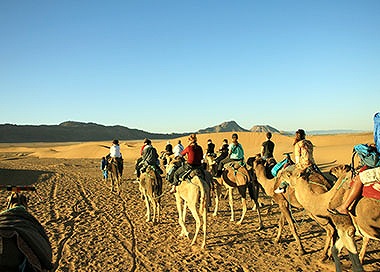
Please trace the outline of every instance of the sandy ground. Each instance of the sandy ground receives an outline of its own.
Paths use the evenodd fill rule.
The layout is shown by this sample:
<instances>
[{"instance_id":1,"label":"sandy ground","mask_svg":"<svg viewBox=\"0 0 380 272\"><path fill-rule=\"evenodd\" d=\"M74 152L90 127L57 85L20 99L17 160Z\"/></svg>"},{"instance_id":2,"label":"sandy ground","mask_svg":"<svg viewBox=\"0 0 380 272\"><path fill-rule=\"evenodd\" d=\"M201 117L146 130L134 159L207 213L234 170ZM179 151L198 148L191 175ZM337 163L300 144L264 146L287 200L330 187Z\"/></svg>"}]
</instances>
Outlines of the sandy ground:
<instances>
[{"instance_id":1,"label":"sandy ground","mask_svg":"<svg viewBox=\"0 0 380 272\"><path fill-rule=\"evenodd\" d=\"M207 244L204 250L200 249L201 237L192 248L188 239L178 237L180 230L178 223L174 196L166 193L162 198L163 211L160 224L145 223L145 207L138 190L138 184L133 182L134 161L138 157L141 142L120 140L125 170L121 194L110 193L109 184L103 180L100 168L100 158L108 153L104 146L109 146L108 142L44 144L33 143L23 144L0 144L0 184L35 184L42 202L35 193L28 193L30 212L38 218L45 228L52 244L53 252L54 271L335 271L331 261L323 263L319 261L325 237L323 229L305 215L303 210L292 210L302 242L307 253L301 257L298 253L296 245L287 225L280 244L274 243L280 211L275 204L270 214L266 214L271 200L262 194L260 199L266 205L262 208L264 229L257 231L257 213L251 210L253 203L248 201L249 210L241 226L229 221L230 213L227 200L221 200L220 212L216 218L208 213L207 234ZM307 137L315 144L315 156L317 163L324 167L324 171L337 164L350 163L353 144L372 142L373 134L313 136ZM266 137L261 133L238 133L247 157L259 152L261 143ZM365 271L380 271L380 241L370 241L364 264ZM280 161L283 152L292 151L293 137L274 135L273 140L276 144L275 157ZM231 133L199 135L199 142L205 149L207 139L212 138L218 148L224 138L230 139ZM241 206L238 194L235 192L235 202L236 218L240 218ZM194 221L188 212L187 222L190 235L194 234ZM350 271L347 252L345 249L341 254L343 265ZM153 141L154 146L160 151L164 149L166 141ZM0 208L5 209L6 192L0 192ZM169 190L168 182L164 181L164 193ZM357 243L361 246L361 240L358 236ZM186 138L182 138L183 144L187 143ZM170 140L174 145L177 140Z\"/></svg>"}]
</instances>

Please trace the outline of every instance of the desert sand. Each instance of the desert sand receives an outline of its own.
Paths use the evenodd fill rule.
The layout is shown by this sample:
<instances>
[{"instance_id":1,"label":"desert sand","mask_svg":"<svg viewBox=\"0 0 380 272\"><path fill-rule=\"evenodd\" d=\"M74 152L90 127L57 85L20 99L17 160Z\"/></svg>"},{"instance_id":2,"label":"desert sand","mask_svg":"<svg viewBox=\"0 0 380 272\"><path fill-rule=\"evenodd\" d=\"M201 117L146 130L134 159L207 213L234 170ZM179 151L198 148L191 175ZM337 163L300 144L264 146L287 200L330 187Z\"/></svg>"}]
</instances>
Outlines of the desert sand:
<instances>
[{"instance_id":1,"label":"desert sand","mask_svg":"<svg viewBox=\"0 0 380 272\"><path fill-rule=\"evenodd\" d=\"M217 217L208 214L206 249L200 250L201 234L194 246L190 246L190 240L178 236L180 232L174 196L167 193L170 185L164 180L163 208L160 224L145 223L145 207L138 190L138 184L134 182L134 162L138 157L142 141L131 141L120 139L121 151L124 158L124 170L121 194L111 193L107 182L103 180L100 168L100 158L108 153L109 142L0 144L0 184L32 184L36 186L40 198L34 193L27 193L29 200L29 210L44 226L51 242L53 250L54 271L335 271L331 260L324 263L319 261L325 237L324 230L304 214L303 210L293 209L292 213L297 223L298 232L307 254L299 256L294 239L286 224L280 244L273 243L278 229L279 208L275 204L270 214L266 214L271 201L262 193L259 200L266 205L262 208L264 229L257 231L257 213L251 210L253 202L248 200L248 211L241 226L229 221L230 212L227 200L221 200L220 211ZM363 134L354 134L307 136L315 145L314 156L318 165L326 172L333 166L340 164L349 164L354 144L372 142L374 137L370 132ZM243 146L247 158L259 152L261 144L265 139L265 133L239 133L239 139ZM363 263L365 271L380 271L380 242L371 240ZM282 153L292 151L293 137L274 134L272 139L275 143L275 157L278 161L282 159ZM205 150L207 139L212 139L218 149L224 137L230 140L231 133L198 135L199 143ZM236 218L240 218L241 209L240 198L235 191L235 202ZM346 270L351 271L347 251L343 250L341 258ZM159 152L164 149L167 140L153 140L153 144ZM194 231L194 221L188 212L187 223L190 238ZM0 192L0 207L4 210L7 192ZM361 246L361 238L356 237L357 245ZM185 137L181 139L185 146L188 142ZM171 139L174 146L179 139Z\"/></svg>"}]
</instances>

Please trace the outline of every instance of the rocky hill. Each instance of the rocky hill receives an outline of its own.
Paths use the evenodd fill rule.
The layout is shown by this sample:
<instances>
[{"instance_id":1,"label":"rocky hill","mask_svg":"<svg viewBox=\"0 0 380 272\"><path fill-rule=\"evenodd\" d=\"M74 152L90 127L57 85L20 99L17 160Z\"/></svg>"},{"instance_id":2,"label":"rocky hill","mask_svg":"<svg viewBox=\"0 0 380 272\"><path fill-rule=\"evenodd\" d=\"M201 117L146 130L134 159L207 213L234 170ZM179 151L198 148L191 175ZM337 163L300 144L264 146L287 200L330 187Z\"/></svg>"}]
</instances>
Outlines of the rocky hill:
<instances>
[{"instance_id":1,"label":"rocky hill","mask_svg":"<svg viewBox=\"0 0 380 272\"><path fill-rule=\"evenodd\" d=\"M250 130L245 129L240 126L234 121L227 121L229 122L224 122L219 125L213 126L214 127L209 127L205 129L201 129L196 132L202 134L205 133L209 133L228 132L247 132Z\"/></svg>"},{"instance_id":2,"label":"rocky hill","mask_svg":"<svg viewBox=\"0 0 380 272\"><path fill-rule=\"evenodd\" d=\"M280 131L275 128L272 127L268 125L257 125L253 126L250 130L250 131L255 132L266 132L277 133L281 133Z\"/></svg>"}]
</instances>

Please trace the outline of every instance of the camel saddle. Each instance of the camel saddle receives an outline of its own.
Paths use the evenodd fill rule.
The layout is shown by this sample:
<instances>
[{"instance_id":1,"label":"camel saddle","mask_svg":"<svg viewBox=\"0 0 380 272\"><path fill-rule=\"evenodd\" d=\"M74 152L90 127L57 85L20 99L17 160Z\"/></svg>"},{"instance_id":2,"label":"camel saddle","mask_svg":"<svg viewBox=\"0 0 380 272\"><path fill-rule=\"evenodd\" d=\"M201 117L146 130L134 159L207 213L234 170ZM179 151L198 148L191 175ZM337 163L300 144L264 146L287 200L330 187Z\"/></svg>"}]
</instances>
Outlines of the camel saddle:
<instances>
[{"instance_id":1,"label":"camel saddle","mask_svg":"<svg viewBox=\"0 0 380 272\"><path fill-rule=\"evenodd\" d=\"M371 198L375 199L380 200L380 182L376 182L368 185L363 186L362 196L364 197Z\"/></svg>"}]
</instances>

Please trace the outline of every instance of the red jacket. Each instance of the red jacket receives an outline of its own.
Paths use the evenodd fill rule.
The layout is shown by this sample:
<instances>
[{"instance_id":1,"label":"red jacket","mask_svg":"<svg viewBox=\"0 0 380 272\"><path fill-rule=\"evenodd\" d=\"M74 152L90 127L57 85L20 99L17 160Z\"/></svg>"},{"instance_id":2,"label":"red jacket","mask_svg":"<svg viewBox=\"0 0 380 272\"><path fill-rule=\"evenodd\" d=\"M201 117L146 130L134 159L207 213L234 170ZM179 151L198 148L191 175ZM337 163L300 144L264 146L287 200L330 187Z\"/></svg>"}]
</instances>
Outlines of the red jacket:
<instances>
[{"instance_id":1,"label":"red jacket","mask_svg":"<svg viewBox=\"0 0 380 272\"><path fill-rule=\"evenodd\" d=\"M187 153L187 163L193 166L200 166L202 165L203 153L202 147L196 144L192 144L188 146L181 152L182 157L183 155L184 157Z\"/></svg>"}]
</instances>

